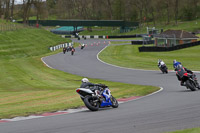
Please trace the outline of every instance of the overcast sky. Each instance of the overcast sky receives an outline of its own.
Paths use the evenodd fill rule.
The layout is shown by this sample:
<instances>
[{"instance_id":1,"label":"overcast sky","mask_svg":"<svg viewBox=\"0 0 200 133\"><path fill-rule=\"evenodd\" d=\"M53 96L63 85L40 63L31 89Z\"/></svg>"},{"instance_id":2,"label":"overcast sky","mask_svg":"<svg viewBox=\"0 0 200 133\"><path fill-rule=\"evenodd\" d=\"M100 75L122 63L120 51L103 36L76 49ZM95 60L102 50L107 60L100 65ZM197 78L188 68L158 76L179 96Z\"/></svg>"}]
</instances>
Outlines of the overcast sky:
<instances>
[{"instance_id":1,"label":"overcast sky","mask_svg":"<svg viewBox=\"0 0 200 133\"><path fill-rule=\"evenodd\" d=\"M15 3L18 4L22 4L23 2L23 0L15 0ZM45 1L47 0L42 0Z\"/></svg>"},{"instance_id":2,"label":"overcast sky","mask_svg":"<svg viewBox=\"0 0 200 133\"><path fill-rule=\"evenodd\" d=\"M21 4L22 2L22 0L15 0L16 5L17 4Z\"/></svg>"}]
</instances>

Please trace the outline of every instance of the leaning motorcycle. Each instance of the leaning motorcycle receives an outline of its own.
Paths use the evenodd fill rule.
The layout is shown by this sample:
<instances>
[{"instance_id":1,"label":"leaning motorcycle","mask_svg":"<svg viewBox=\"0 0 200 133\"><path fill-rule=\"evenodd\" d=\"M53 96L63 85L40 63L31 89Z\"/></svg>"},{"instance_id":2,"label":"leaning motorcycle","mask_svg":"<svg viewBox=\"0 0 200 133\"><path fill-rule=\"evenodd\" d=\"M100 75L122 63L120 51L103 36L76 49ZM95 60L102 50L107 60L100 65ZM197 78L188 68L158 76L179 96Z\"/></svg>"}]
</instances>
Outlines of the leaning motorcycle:
<instances>
[{"instance_id":1,"label":"leaning motorcycle","mask_svg":"<svg viewBox=\"0 0 200 133\"><path fill-rule=\"evenodd\" d=\"M74 55L75 50L76 49L72 48L71 53L71 55Z\"/></svg>"},{"instance_id":2,"label":"leaning motorcycle","mask_svg":"<svg viewBox=\"0 0 200 133\"><path fill-rule=\"evenodd\" d=\"M117 108L119 104L118 105L118 101L111 95L111 92L107 86L102 87L100 86L95 86L92 88L87 89L85 88L77 88L76 91L80 96L87 108L92 111L97 111L100 109L98 108L110 107Z\"/></svg>"},{"instance_id":3,"label":"leaning motorcycle","mask_svg":"<svg viewBox=\"0 0 200 133\"><path fill-rule=\"evenodd\" d=\"M168 69L166 65L165 64L163 65L158 66L162 73L165 74L163 73L168 73Z\"/></svg>"},{"instance_id":4,"label":"leaning motorcycle","mask_svg":"<svg viewBox=\"0 0 200 133\"><path fill-rule=\"evenodd\" d=\"M81 45L81 49L83 49L85 46L86 45Z\"/></svg>"},{"instance_id":5,"label":"leaning motorcycle","mask_svg":"<svg viewBox=\"0 0 200 133\"><path fill-rule=\"evenodd\" d=\"M196 91L196 88L200 89L200 87L195 74L188 73L182 70L177 70L176 73L176 75L180 77L181 82L185 83L186 88L191 90L192 91Z\"/></svg>"},{"instance_id":6,"label":"leaning motorcycle","mask_svg":"<svg viewBox=\"0 0 200 133\"><path fill-rule=\"evenodd\" d=\"M67 50L67 48L63 48L63 53L65 54Z\"/></svg>"}]
</instances>

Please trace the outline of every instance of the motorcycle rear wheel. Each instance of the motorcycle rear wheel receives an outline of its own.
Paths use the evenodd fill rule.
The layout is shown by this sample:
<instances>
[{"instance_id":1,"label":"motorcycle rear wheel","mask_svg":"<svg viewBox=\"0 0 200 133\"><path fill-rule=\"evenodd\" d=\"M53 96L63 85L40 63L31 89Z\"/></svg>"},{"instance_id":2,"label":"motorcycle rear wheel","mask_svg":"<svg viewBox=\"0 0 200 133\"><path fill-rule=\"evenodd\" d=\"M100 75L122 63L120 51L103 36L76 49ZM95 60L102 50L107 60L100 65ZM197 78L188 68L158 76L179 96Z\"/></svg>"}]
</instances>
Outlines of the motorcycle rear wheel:
<instances>
[{"instance_id":1,"label":"motorcycle rear wheel","mask_svg":"<svg viewBox=\"0 0 200 133\"><path fill-rule=\"evenodd\" d=\"M193 85L192 81L188 80L186 80L186 87L190 89L192 91L196 91L194 84Z\"/></svg>"},{"instance_id":2,"label":"motorcycle rear wheel","mask_svg":"<svg viewBox=\"0 0 200 133\"><path fill-rule=\"evenodd\" d=\"M93 102L93 100L92 96L87 96L84 98L84 102L87 108L92 111L98 111L99 107L99 102Z\"/></svg>"}]
</instances>

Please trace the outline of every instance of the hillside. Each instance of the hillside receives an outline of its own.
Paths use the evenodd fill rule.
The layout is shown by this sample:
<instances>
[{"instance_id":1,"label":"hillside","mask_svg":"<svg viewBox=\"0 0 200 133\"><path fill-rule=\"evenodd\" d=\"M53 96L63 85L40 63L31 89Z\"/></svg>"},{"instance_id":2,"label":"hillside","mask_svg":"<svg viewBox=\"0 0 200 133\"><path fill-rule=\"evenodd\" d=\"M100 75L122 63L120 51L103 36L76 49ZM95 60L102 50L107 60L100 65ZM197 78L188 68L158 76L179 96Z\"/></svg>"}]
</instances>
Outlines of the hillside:
<instances>
[{"instance_id":1,"label":"hillside","mask_svg":"<svg viewBox=\"0 0 200 133\"><path fill-rule=\"evenodd\" d=\"M24 116L34 114L39 114L45 112L50 112L59 110L63 110L71 108L76 108L84 105L79 96L75 91L75 88L79 87L81 82L82 77L74 75L46 67L41 61L41 57L46 56L60 52L60 50L54 52L50 52L49 47L50 46L59 44L63 42L68 42L71 40L67 40L42 29L34 29L27 28L18 30L5 32L0 33L0 77L0 118L10 118L18 116ZM112 88L113 95L117 98L129 96L137 96L146 95L160 88L150 86L146 86L134 85L98 80L99 79L90 79L91 82L98 83L104 83Z\"/></svg>"},{"instance_id":2,"label":"hillside","mask_svg":"<svg viewBox=\"0 0 200 133\"><path fill-rule=\"evenodd\" d=\"M0 58L2 59L6 59L11 58L9 59L17 58L34 56L38 56L49 52L49 50L48 48L53 45L53 46L58 44L61 43L68 42L71 40L67 40L54 35L55 34L50 33L47 31L41 29L31 28L24 28L26 29L21 29L13 31L8 31L0 33Z\"/></svg>"}]
</instances>

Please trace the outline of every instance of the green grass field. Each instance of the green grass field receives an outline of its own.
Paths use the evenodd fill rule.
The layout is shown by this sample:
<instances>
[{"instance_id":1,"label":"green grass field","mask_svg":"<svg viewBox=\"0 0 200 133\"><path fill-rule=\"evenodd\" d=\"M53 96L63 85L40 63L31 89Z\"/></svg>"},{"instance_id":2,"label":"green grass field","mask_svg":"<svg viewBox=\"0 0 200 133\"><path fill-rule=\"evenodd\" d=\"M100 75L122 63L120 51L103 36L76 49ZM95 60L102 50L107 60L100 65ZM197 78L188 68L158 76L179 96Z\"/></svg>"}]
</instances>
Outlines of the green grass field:
<instances>
[{"instance_id":1,"label":"green grass field","mask_svg":"<svg viewBox=\"0 0 200 133\"><path fill-rule=\"evenodd\" d=\"M40 29L27 28L13 31L4 32L0 33L0 97L0 119L5 118L11 118L17 116L24 116L32 114L37 114L45 112L50 112L59 110L63 110L71 108L76 108L84 105L79 96L74 90L80 86L82 77L70 74L60 71L46 67L41 61L41 57L47 56L61 51L50 52L49 46L53 46L65 42L69 42L70 40L65 39L51 33L47 31ZM103 83L108 85L112 91L112 94L117 98L133 96L141 96L146 95L155 91L159 89L158 87L147 86L133 85L128 84L105 81L96 79L90 79L91 82L98 83Z\"/></svg>"},{"instance_id":2,"label":"green grass field","mask_svg":"<svg viewBox=\"0 0 200 133\"><path fill-rule=\"evenodd\" d=\"M170 132L168 133L199 133L200 132L200 128L195 128L191 129L182 130L178 131Z\"/></svg>"},{"instance_id":3,"label":"green grass field","mask_svg":"<svg viewBox=\"0 0 200 133\"><path fill-rule=\"evenodd\" d=\"M175 59L178 61L182 62L183 66L184 66L189 69L199 71L200 69L200 56L199 52L200 50L200 46L196 46L184 49L168 52L139 52L137 48L142 46L140 45L122 45L114 46L116 45L112 45L108 47L104 50L104 51L100 53L99 58L104 61L108 63L124 67L142 69L154 70L158 70L157 63L158 59L162 59L166 64L170 70L173 70L173 60Z\"/></svg>"}]
</instances>

